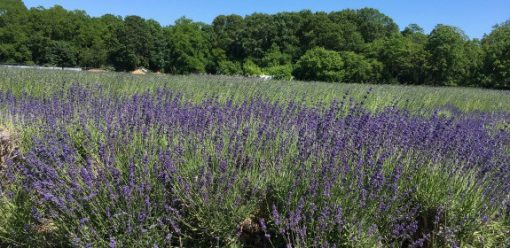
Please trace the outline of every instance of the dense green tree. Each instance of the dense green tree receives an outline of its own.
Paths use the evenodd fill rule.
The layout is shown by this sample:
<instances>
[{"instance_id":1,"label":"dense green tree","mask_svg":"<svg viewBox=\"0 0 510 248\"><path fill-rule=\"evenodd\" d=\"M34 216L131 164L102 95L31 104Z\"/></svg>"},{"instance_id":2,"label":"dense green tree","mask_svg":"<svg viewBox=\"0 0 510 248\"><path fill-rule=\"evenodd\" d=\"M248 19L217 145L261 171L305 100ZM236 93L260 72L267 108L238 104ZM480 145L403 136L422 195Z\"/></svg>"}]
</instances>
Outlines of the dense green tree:
<instances>
[{"instance_id":1,"label":"dense green tree","mask_svg":"<svg viewBox=\"0 0 510 248\"><path fill-rule=\"evenodd\" d=\"M274 43L271 47L265 54L261 61L261 65L264 67L269 67L281 65L290 64L292 60L291 56L288 54L281 52L278 46Z\"/></svg>"},{"instance_id":2,"label":"dense green tree","mask_svg":"<svg viewBox=\"0 0 510 248\"><path fill-rule=\"evenodd\" d=\"M20 14L23 13L27 11L27 9L22 0L2 0L0 3L0 20L4 21L8 21L10 20L3 18L8 15L10 16L8 17L14 17L18 15L16 14Z\"/></svg>"},{"instance_id":3,"label":"dense green tree","mask_svg":"<svg viewBox=\"0 0 510 248\"><path fill-rule=\"evenodd\" d=\"M31 55L27 43L28 38L27 29L25 26L27 13L28 11L21 0L5 0L0 2L0 63L25 63L31 60Z\"/></svg>"},{"instance_id":4,"label":"dense green tree","mask_svg":"<svg viewBox=\"0 0 510 248\"><path fill-rule=\"evenodd\" d=\"M164 54L162 49L165 45L163 31L160 25L154 21L147 21L138 16L127 16L123 22L114 26L114 35L108 42L110 43L109 60L117 70L129 71L139 67L149 68L153 70L160 70L164 64L163 58ZM124 56L121 58L118 56Z\"/></svg>"},{"instance_id":5,"label":"dense green tree","mask_svg":"<svg viewBox=\"0 0 510 248\"><path fill-rule=\"evenodd\" d=\"M421 44L425 44L427 41L427 36L424 32L423 28L416 24L411 24L407 26L401 33L404 37L410 38L415 43Z\"/></svg>"},{"instance_id":6,"label":"dense green tree","mask_svg":"<svg viewBox=\"0 0 510 248\"><path fill-rule=\"evenodd\" d=\"M244 75L249 76L258 76L262 74L262 69L250 59L247 59L243 64L243 69Z\"/></svg>"},{"instance_id":7,"label":"dense green tree","mask_svg":"<svg viewBox=\"0 0 510 248\"><path fill-rule=\"evenodd\" d=\"M151 35L149 27L144 19L138 16L127 16L124 20L124 25L122 29L118 30L117 35L118 40L128 49L130 53L134 53L137 58L137 63L136 67L149 67L150 47Z\"/></svg>"},{"instance_id":8,"label":"dense green tree","mask_svg":"<svg viewBox=\"0 0 510 248\"><path fill-rule=\"evenodd\" d=\"M174 26L168 27L166 30L166 38L168 42L168 48L165 56L166 60L165 72L182 74L189 73L202 73L206 71L206 67L210 58L210 41L207 34L204 30L207 26L202 23L198 23L186 18L181 18L176 21Z\"/></svg>"},{"instance_id":9,"label":"dense green tree","mask_svg":"<svg viewBox=\"0 0 510 248\"><path fill-rule=\"evenodd\" d=\"M36 64L41 65L47 65L51 63L52 53L51 55L52 40L40 33L35 33L30 36L30 38L27 42L27 46L28 46L31 52L31 61Z\"/></svg>"},{"instance_id":10,"label":"dense green tree","mask_svg":"<svg viewBox=\"0 0 510 248\"><path fill-rule=\"evenodd\" d=\"M357 11L357 15L358 29L361 34L366 42L371 42L375 40L390 36L394 34L399 32L398 25L389 17L383 14L377 10L372 8L364 8Z\"/></svg>"},{"instance_id":11,"label":"dense green tree","mask_svg":"<svg viewBox=\"0 0 510 248\"><path fill-rule=\"evenodd\" d=\"M84 25L80 27L79 35L74 39L76 40L75 44L79 49L78 60L80 66L90 68L98 68L108 65L108 56L110 52L114 50L111 46L113 44L118 44L112 41L115 37L117 28L123 24L123 18L111 15L105 15L98 18L89 18Z\"/></svg>"},{"instance_id":12,"label":"dense green tree","mask_svg":"<svg viewBox=\"0 0 510 248\"><path fill-rule=\"evenodd\" d=\"M41 7L30 9L27 19L27 24L26 28L30 30L30 34L27 43L32 55L32 61L37 64L50 65L60 65L64 64L73 66L77 64L77 55L80 51L79 40L81 28L90 18L82 11L68 11L57 5L47 10ZM68 58L73 61L64 62L61 58Z\"/></svg>"},{"instance_id":13,"label":"dense green tree","mask_svg":"<svg viewBox=\"0 0 510 248\"><path fill-rule=\"evenodd\" d=\"M165 49L167 46L167 41L166 41L163 29L159 23L153 20L149 20L145 23L150 34L148 44L148 68L153 71L159 71L163 69L165 65Z\"/></svg>"},{"instance_id":14,"label":"dense green tree","mask_svg":"<svg viewBox=\"0 0 510 248\"><path fill-rule=\"evenodd\" d=\"M368 59L363 56L350 51L346 51L340 53L343 63L342 69L343 73L343 81L353 83L378 83L380 79L383 66L380 62L374 59Z\"/></svg>"},{"instance_id":15,"label":"dense green tree","mask_svg":"<svg viewBox=\"0 0 510 248\"><path fill-rule=\"evenodd\" d=\"M360 32L358 26L356 22L357 12L349 9L337 12L330 12L329 17L337 26L338 24L338 29L341 33L342 37L340 48L340 50L355 51L360 51L364 44L364 38Z\"/></svg>"},{"instance_id":16,"label":"dense green tree","mask_svg":"<svg viewBox=\"0 0 510 248\"><path fill-rule=\"evenodd\" d=\"M320 48L314 48L306 52L298 61L294 69L293 74L297 79L304 80L317 80L331 82L341 82L344 78L344 63L342 58L338 52L334 51L328 50L318 47Z\"/></svg>"},{"instance_id":17,"label":"dense green tree","mask_svg":"<svg viewBox=\"0 0 510 248\"><path fill-rule=\"evenodd\" d=\"M482 46L480 40L476 39L471 40L467 40L464 45L464 57L466 62L465 66L466 68L464 73L463 78L459 84L461 86L475 86L480 85L483 81L483 59L484 55Z\"/></svg>"},{"instance_id":18,"label":"dense green tree","mask_svg":"<svg viewBox=\"0 0 510 248\"><path fill-rule=\"evenodd\" d=\"M305 50L315 47L323 47L329 50L341 50L343 44L343 40L342 31L339 26L329 19L327 13L323 12L318 12L308 18L306 22L302 28L302 45Z\"/></svg>"},{"instance_id":19,"label":"dense green tree","mask_svg":"<svg viewBox=\"0 0 510 248\"><path fill-rule=\"evenodd\" d=\"M334 50L338 51L347 50L359 50L364 43L363 38L356 28L356 23L350 20L350 16L342 11L343 12L333 12L329 14L322 12L318 12L314 14L303 12L304 22L299 33L300 33L302 50L306 50L318 46L323 47L329 50Z\"/></svg>"},{"instance_id":20,"label":"dense green tree","mask_svg":"<svg viewBox=\"0 0 510 248\"><path fill-rule=\"evenodd\" d=\"M50 51L51 55L49 63L60 67L73 67L77 65L77 57L76 50L69 42L61 41L54 41L53 43Z\"/></svg>"},{"instance_id":21,"label":"dense green tree","mask_svg":"<svg viewBox=\"0 0 510 248\"><path fill-rule=\"evenodd\" d=\"M217 73L224 75L242 75L243 73L243 69L241 63L227 60L223 60L219 62L217 70Z\"/></svg>"},{"instance_id":22,"label":"dense green tree","mask_svg":"<svg viewBox=\"0 0 510 248\"><path fill-rule=\"evenodd\" d=\"M117 71L131 71L137 68L140 64L139 58L138 58L133 50L126 46L120 43L118 44L117 44L115 49L110 51L109 54L109 62L114 66Z\"/></svg>"},{"instance_id":23,"label":"dense green tree","mask_svg":"<svg viewBox=\"0 0 510 248\"><path fill-rule=\"evenodd\" d=\"M137 68L140 64L139 57L136 55L134 47L127 40L129 35L124 22L119 25L115 26L114 35L108 40L109 44L108 59L109 63L114 66L116 70L121 71L131 71Z\"/></svg>"},{"instance_id":24,"label":"dense green tree","mask_svg":"<svg viewBox=\"0 0 510 248\"><path fill-rule=\"evenodd\" d=\"M453 86L462 84L462 81L467 73L469 68L469 59L465 53L465 47L467 40L467 36L459 29L455 27L444 25L437 25L430 35L425 49L431 54L429 55L427 67L429 71L428 75L431 84L436 85L448 85Z\"/></svg>"},{"instance_id":25,"label":"dense green tree","mask_svg":"<svg viewBox=\"0 0 510 248\"><path fill-rule=\"evenodd\" d=\"M256 13L242 17L238 15L221 15L215 18L211 25L200 23L184 18L177 20L174 25L163 27L157 22L136 16L123 17L111 15L90 18L84 11L69 11L57 5L50 8L39 7L27 9L21 0L2 0L0 4L0 63L27 64L113 68L119 71L129 71L143 66L153 71L164 71L170 73L206 73L237 75L248 75L269 74L280 79L290 79L293 72L298 79L352 82L371 82L442 85L477 86L500 88L510 88L509 22L496 26L492 32L481 40L471 40L458 28L443 25L439 25L427 36L417 24L411 24L401 31L391 18L373 8L349 9L327 13L306 10L297 12L284 12L271 15Z\"/></svg>"},{"instance_id":26,"label":"dense green tree","mask_svg":"<svg viewBox=\"0 0 510 248\"><path fill-rule=\"evenodd\" d=\"M404 36L397 34L390 37L372 42L366 49L365 53L370 57L375 58L383 64L382 77L382 81L389 83L422 84L424 81L425 72L424 68L427 58L427 53L424 48L424 44L415 42L414 37L415 36L409 35Z\"/></svg>"},{"instance_id":27,"label":"dense green tree","mask_svg":"<svg viewBox=\"0 0 510 248\"><path fill-rule=\"evenodd\" d=\"M242 60L244 55L242 46L241 42L241 34L243 30L244 21L242 17L238 15L220 15L214 19L212 23L213 33L213 46L218 49L222 49L230 60Z\"/></svg>"},{"instance_id":28,"label":"dense green tree","mask_svg":"<svg viewBox=\"0 0 510 248\"><path fill-rule=\"evenodd\" d=\"M119 46L121 45L117 38L117 31L124 25L124 21L122 17L109 14L107 14L93 20L96 24L98 33L91 36L97 41L87 46L86 53L82 54L83 62L88 64L88 67L107 67L114 66L114 61L120 59L115 57L114 53L121 53ZM136 68L135 64L127 67ZM89 26L92 28L95 26ZM120 67L118 70L122 70Z\"/></svg>"},{"instance_id":29,"label":"dense green tree","mask_svg":"<svg viewBox=\"0 0 510 248\"><path fill-rule=\"evenodd\" d=\"M226 74L221 72L220 68L220 64L224 62L233 62L230 60L228 60L226 53L223 49L211 47L209 58L206 65L206 72L212 74Z\"/></svg>"},{"instance_id":30,"label":"dense green tree","mask_svg":"<svg viewBox=\"0 0 510 248\"><path fill-rule=\"evenodd\" d=\"M301 50L300 41L298 33L300 28L303 24L303 20L301 17L299 12L297 13L285 12L274 15L273 23L275 26L277 31L277 35L273 39L273 43L268 51L268 53L274 52L276 47L286 57L292 61L297 60L301 54Z\"/></svg>"},{"instance_id":31,"label":"dense green tree","mask_svg":"<svg viewBox=\"0 0 510 248\"><path fill-rule=\"evenodd\" d=\"M275 24L274 26L274 19L272 15L255 13L246 17L244 20L243 31L241 35L241 42L244 53L247 57L249 57L258 62L271 47L274 41L273 39L277 36L277 29Z\"/></svg>"},{"instance_id":32,"label":"dense green tree","mask_svg":"<svg viewBox=\"0 0 510 248\"><path fill-rule=\"evenodd\" d=\"M486 79L484 82L487 87L505 88L510 89L510 20L500 25L495 26L490 34L483 38L482 43L484 54L485 54L483 64L483 72Z\"/></svg>"},{"instance_id":33,"label":"dense green tree","mask_svg":"<svg viewBox=\"0 0 510 248\"><path fill-rule=\"evenodd\" d=\"M264 68L263 69L264 73L268 75L271 75L274 79L283 80L291 80L292 76L293 68L291 64L287 64L283 65L275 65L270 67Z\"/></svg>"}]
</instances>

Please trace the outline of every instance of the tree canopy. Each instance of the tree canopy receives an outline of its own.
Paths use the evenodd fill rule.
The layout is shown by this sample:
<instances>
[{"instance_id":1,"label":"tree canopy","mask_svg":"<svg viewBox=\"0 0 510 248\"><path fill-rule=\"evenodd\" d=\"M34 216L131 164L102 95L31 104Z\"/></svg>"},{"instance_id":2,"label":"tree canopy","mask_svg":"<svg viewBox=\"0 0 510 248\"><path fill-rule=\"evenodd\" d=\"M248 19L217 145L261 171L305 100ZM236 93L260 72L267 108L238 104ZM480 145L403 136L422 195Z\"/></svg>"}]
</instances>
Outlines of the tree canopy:
<instances>
[{"instance_id":1,"label":"tree canopy","mask_svg":"<svg viewBox=\"0 0 510 248\"><path fill-rule=\"evenodd\" d=\"M129 71L143 66L151 70L177 74L202 73L237 75L269 74L281 79L322 80L336 82L420 84L458 86L474 86L510 89L510 22L496 25L490 33L480 40L471 40L459 28L440 24L428 35L418 24L410 24L401 31L396 23L388 16L373 8L351 9L329 12L313 12L308 10L270 14L256 13L242 17L234 14L217 16L210 24L196 22L183 16L172 25L164 26L155 21L132 15L123 17L108 14L100 17L92 17L83 11L69 11L57 5L50 8L27 8L21 0L2 0L0 4L0 64L30 64L95 68L110 68L119 71Z\"/></svg>"},{"instance_id":2,"label":"tree canopy","mask_svg":"<svg viewBox=\"0 0 510 248\"><path fill-rule=\"evenodd\" d=\"M483 70L482 70L486 78L484 86L488 87L503 88L510 88L510 20L500 25L496 25L491 33L482 40L482 45L484 53Z\"/></svg>"}]
</instances>

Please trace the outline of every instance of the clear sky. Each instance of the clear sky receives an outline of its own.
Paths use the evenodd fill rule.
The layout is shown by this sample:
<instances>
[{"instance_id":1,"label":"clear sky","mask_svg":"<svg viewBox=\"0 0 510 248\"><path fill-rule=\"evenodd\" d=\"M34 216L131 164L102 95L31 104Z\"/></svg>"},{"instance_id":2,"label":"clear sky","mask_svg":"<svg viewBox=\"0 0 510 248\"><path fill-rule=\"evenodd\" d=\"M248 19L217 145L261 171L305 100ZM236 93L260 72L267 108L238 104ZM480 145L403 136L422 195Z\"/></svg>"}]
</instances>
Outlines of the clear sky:
<instances>
[{"instance_id":1,"label":"clear sky","mask_svg":"<svg viewBox=\"0 0 510 248\"><path fill-rule=\"evenodd\" d=\"M510 19L510 0L142 0L24 0L26 7L33 7L42 6L47 8L57 4L71 10L77 9L84 10L91 16L100 16L108 13L121 16L136 15L149 19L155 19L163 25L172 24L179 17L185 16L194 20L211 23L215 16L222 14L238 14L242 16L256 12L267 13L275 13L285 11L297 11L305 9L330 12L347 8L355 8L372 7L378 9L385 14L391 17L402 29L409 24L416 23L423 27L427 33L431 31L435 25L440 23L460 27L470 38L480 38L491 31L492 26Z\"/></svg>"}]
</instances>

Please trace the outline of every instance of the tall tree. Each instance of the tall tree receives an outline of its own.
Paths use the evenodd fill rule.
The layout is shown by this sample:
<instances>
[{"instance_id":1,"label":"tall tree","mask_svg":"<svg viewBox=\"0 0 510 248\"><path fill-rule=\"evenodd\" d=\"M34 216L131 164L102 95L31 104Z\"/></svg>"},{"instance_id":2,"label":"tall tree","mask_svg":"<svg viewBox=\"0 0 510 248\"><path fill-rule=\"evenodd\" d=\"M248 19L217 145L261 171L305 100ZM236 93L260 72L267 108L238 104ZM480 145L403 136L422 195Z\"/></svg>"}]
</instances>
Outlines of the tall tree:
<instances>
[{"instance_id":1,"label":"tall tree","mask_svg":"<svg viewBox=\"0 0 510 248\"><path fill-rule=\"evenodd\" d=\"M416 24L410 24L400 33L405 37L412 39L413 42L419 44L425 44L427 41L427 36L424 32L423 28Z\"/></svg>"},{"instance_id":2,"label":"tall tree","mask_svg":"<svg viewBox=\"0 0 510 248\"><path fill-rule=\"evenodd\" d=\"M356 11L348 9L343 11L333 12L329 13L329 17L335 24L339 26L338 28L341 33L342 37L340 48L340 50L353 51L359 52L362 48L364 44L364 38L360 32L358 26L356 22L357 16Z\"/></svg>"},{"instance_id":3,"label":"tall tree","mask_svg":"<svg viewBox=\"0 0 510 248\"><path fill-rule=\"evenodd\" d=\"M52 44L51 50L50 64L55 65L61 67L73 67L77 65L77 52L74 48L69 42L63 41L53 41Z\"/></svg>"},{"instance_id":4,"label":"tall tree","mask_svg":"<svg viewBox=\"0 0 510 248\"><path fill-rule=\"evenodd\" d=\"M323 47L329 50L341 51L344 50L355 50L360 47L363 42L361 35L356 30L352 23L338 21L339 23L334 22L327 13L322 12L318 12L310 18L308 20L303 28L304 28L303 36L304 46L306 50L318 46Z\"/></svg>"},{"instance_id":5,"label":"tall tree","mask_svg":"<svg viewBox=\"0 0 510 248\"><path fill-rule=\"evenodd\" d=\"M159 71L163 69L165 65L165 50L167 46L167 41L166 41L163 29L159 23L153 20L147 20L146 25L150 34L148 45L148 68L153 71Z\"/></svg>"},{"instance_id":6,"label":"tall tree","mask_svg":"<svg viewBox=\"0 0 510 248\"><path fill-rule=\"evenodd\" d=\"M340 53L343 61L343 65L342 70L344 75L343 80L344 82L355 83L378 83L380 79L383 66L383 64L375 59L370 59L366 58L362 55L349 51L345 51Z\"/></svg>"},{"instance_id":7,"label":"tall tree","mask_svg":"<svg viewBox=\"0 0 510 248\"><path fill-rule=\"evenodd\" d=\"M467 36L459 29L455 27L444 25L437 25L431 33L427 42L426 49L430 54L428 59L429 79L430 83L434 85L448 85L452 86L459 85L465 77L463 77L467 74L469 58L465 56L465 45L467 41Z\"/></svg>"},{"instance_id":8,"label":"tall tree","mask_svg":"<svg viewBox=\"0 0 510 248\"><path fill-rule=\"evenodd\" d=\"M25 63L31 60L31 54L27 45L28 37L27 29L25 24L28 11L21 0L5 0L0 2L0 63Z\"/></svg>"},{"instance_id":9,"label":"tall tree","mask_svg":"<svg viewBox=\"0 0 510 248\"><path fill-rule=\"evenodd\" d=\"M27 42L32 54L32 61L38 64L57 65L59 58L67 54L74 59L79 52L77 37L79 37L81 28L87 22L88 17L84 11L67 11L62 7L57 5L47 10L41 7L30 9L28 16L28 22L27 27L30 31L29 41ZM73 61L69 64L75 65L77 61Z\"/></svg>"},{"instance_id":10,"label":"tall tree","mask_svg":"<svg viewBox=\"0 0 510 248\"><path fill-rule=\"evenodd\" d=\"M218 49L222 49L230 60L242 60L244 56L241 42L241 34L243 30L244 21L242 17L238 15L220 15L215 18L212 23L213 33L213 46Z\"/></svg>"},{"instance_id":11,"label":"tall tree","mask_svg":"<svg viewBox=\"0 0 510 248\"><path fill-rule=\"evenodd\" d=\"M165 68L166 72L182 74L191 73L202 73L206 71L206 67L210 56L210 42L208 34L205 30L207 28L205 24L193 22L192 20L183 17L177 20L174 26L168 27L166 30L166 35L168 47L165 57L167 62Z\"/></svg>"},{"instance_id":12,"label":"tall tree","mask_svg":"<svg viewBox=\"0 0 510 248\"><path fill-rule=\"evenodd\" d=\"M486 78L485 82L485 86L499 88L503 88L510 89L510 20L495 26L490 34L483 38L482 43L485 55L483 63L483 72Z\"/></svg>"},{"instance_id":13,"label":"tall tree","mask_svg":"<svg viewBox=\"0 0 510 248\"><path fill-rule=\"evenodd\" d=\"M303 21L299 13L284 12L274 15L274 24L277 31L277 35L273 39L273 43L268 51L269 52L274 51L275 45L281 53L289 57L293 61L297 60L301 54L300 47L300 40L298 36L298 32L302 25L303 25Z\"/></svg>"},{"instance_id":14,"label":"tall tree","mask_svg":"<svg viewBox=\"0 0 510 248\"><path fill-rule=\"evenodd\" d=\"M109 31L108 25L103 18L90 18L87 23L81 26L79 34L76 38L76 45L79 47L78 60L80 66L90 68L92 67L97 68L107 65L108 48L107 43L110 39L109 37L112 35Z\"/></svg>"},{"instance_id":15,"label":"tall tree","mask_svg":"<svg viewBox=\"0 0 510 248\"><path fill-rule=\"evenodd\" d=\"M415 42L414 36L409 35L405 36L397 34L390 37L378 40L371 43L367 46L365 52L368 56L376 59L383 63L384 67L382 74L382 81L389 83L422 84L424 81L425 72L424 68L427 58L427 53L424 48L424 44Z\"/></svg>"},{"instance_id":16,"label":"tall tree","mask_svg":"<svg viewBox=\"0 0 510 248\"><path fill-rule=\"evenodd\" d=\"M0 63L9 63L114 68L120 71L132 70L138 67L147 67L151 70L173 73L189 73L252 74L269 73L280 78L289 78L292 71L299 79L356 82L377 81L391 83L476 86L509 88L509 38L509 22L496 26L492 32L481 41L468 39L460 29L440 24L427 36L417 24L411 24L400 32L394 20L375 9L367 8L355 10L349 9L327 13L306 10L298 12L284 12L271 15L256 13L243 17L236 15L219 15L210 25L183 18L176 21L175 25L164 27L154 20L146 20L137 16L122 17L107 15L98 18L89 16L83 11L69 11L57 5L48 9L41 7L27 9L21 0L2 0L0 4Z\"/></svg>"},{"instance_id":17,"label":"tall tree","mask_svg":"<svg viewBox=\"0 0 510 248\"><path fill-rule=\"evenodd\" d=\"M364 8L357 11L358 30L361 34L366 42L371 42L375 40L390 36L393 34L398 33L399 31L398 25L389 17L383 14L379 11L375 9L371 8Z\"/></svg>"},{"instance_id":18,"label":"tall tree","mask_svg":"<svg viewBox=\"0 0 510 248\"><path fill-rule=\"evenodd\" d=\"M272 15L256 13L248 16L244 19L244 23L242 36L242 45L245 55L253 59L257 62L263 57L265 53L272 45L277 34L277 29L275 24L274 26L274 19Z\"/></svg>"},{"instance_id":19,"label":"tall tree","mask_svg":"<svg viewBox=\"0 0 510 248\"><path fill-rule=\"evenodd\" d=\"M315 48L308 51L299 59L293 72L293 74L297 79L304 80L317 80L331 82L339 82L343 81L345 72L343 71L344 63L342 58L339 53L321 48Z\"/></svg>"},{"instance_id":20,"label":"tall tree","mask_svg":"<svg viewBox=\"0 0 510 248\"><path fill-rule=\"evenodd\" d=\"M115 35L110 42L112 42L113 47L109 55L110 61L117 70L128 71L132 70L138 67L149 67L150 47L151 35L149 26L144 19L138 16L127 16L122 24L115 27Z\"/></svg>"}]
</instances>

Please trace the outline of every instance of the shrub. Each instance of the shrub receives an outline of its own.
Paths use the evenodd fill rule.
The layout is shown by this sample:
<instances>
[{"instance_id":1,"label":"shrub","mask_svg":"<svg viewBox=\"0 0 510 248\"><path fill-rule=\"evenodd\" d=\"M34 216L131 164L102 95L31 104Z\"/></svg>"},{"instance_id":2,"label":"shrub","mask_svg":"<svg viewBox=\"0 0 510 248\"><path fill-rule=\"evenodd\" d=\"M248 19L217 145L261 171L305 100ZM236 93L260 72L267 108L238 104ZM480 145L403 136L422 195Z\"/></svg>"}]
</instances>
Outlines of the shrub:
<instances>
[{"instance_id":1,"label":"shrub","mask_svg":"<svg viewBox=\"0 0 510 248\"><path fill-rule=\"evenodd\" d=\"M293 74L297 79L304 80L311 80L333 82L339 82L343 81L345 74L343 70L344 66L344 63L341 57L338 53L334 51L330 51L319 47L307 51L298 61L294 69Z\"/></svg>"},{"instance_id":2,"label":"shrub","mask_svg":"<svg viewBox=\"0 0 510 248\"><path fill-rule=\"evenodd\" d=\"M218 74L227 75L242 75L243 73L242 67L240 63L236 62L228 61L229 60L225 60L218 63Z\"/></svg>"},{"instance_id":3,"label":"shrub","mask_svg":"<svg viewBox=\"0 0 510 248\"><path fill-rule=\"evenodd\" d=\"M251 60L246 60L243 66L244 75L249 76L257 76L262 74L262 69L256 64Z\"/></svg>"},{"instance_id":4,"label":"shrub","mask_svg":"<svg viewBox=\"0 0 510 248\"><path fill-rule=\"evenodd\" d=\"M383 64L377 60L365 58L363 55L359 55L353 52L341 52L340 54L344 62L343 70L344 72L344 81L354 83L365 83L369 82L374 83L380 81Z\"/></svg>"},{"instance_id":5,"label":"shrub","mask_svg":"<svg viewBox=\"0 0 510 248\"><path fill-rule=\"evenodd\" d=\"M292 76L292 65L288 64L286 65L279 65L266 68L262 69L264 70L266 74L273 76L274 79L283 80L291 80Z\"/></svg>"}]
</instances>

